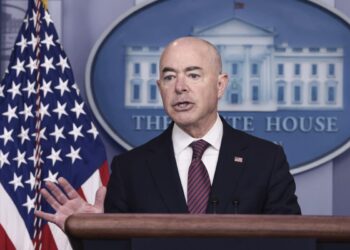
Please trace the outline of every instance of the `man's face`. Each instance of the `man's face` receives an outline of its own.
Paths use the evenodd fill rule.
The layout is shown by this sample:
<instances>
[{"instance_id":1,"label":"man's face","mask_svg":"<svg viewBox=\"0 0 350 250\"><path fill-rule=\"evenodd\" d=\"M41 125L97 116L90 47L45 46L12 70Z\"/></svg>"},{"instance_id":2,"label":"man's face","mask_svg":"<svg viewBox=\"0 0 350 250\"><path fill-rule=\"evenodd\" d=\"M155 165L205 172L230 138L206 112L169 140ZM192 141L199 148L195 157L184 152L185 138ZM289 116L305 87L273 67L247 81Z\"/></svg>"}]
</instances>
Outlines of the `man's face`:
<instances>
[{"instance_id":1,"label":"man's face","mask_svg":"<svg viewBox=\"0 0 350 250\"><path fill-rule=\"evenodd\" d=\"M227 76L219 72L220 68L213 49L208 45L202 41L191 38L187 38L176 42L168 46L161 59L160 64L160 77L158 84L162 98L165 110L175 123L194 137L200 137L209 130L216 120L218 100L223 95L227 82Z\"/></svg>"}]
</instances>

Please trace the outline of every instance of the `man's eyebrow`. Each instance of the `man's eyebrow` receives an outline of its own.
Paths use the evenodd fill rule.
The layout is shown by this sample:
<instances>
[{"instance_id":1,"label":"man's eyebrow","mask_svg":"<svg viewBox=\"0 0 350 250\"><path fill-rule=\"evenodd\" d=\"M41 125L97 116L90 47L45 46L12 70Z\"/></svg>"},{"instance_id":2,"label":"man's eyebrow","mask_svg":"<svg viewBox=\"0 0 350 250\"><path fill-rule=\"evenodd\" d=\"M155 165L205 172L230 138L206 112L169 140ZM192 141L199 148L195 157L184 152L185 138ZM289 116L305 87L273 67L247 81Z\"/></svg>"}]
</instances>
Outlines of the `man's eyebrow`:
<instances>
[{"instance_id":1,"label":"man's eyebrow","mask_svg":"<svg viewBox=\"0 0 350 250\"><path fill-rule=\"evenodd\" d=\"M185 72L196 70L202 70L202 68L198 66L190 66L186 68L185 67Z\"/></svg>"},{"instance_id":2,"label":"man's eyebrow","mask_svg":"<svg viewBox=\"0 0 350 250\"><path fill-rule=\"evenodd\" d=\"M198 66L190 66L185 68L185 72L196 70L202 70L202 68ZM173 68L169 67L165 67L162 69L162 73L169 72L178 72Z\"/></svg>"},{"instance_id":3,"label":"man's eyebrow","mask_svg":"<svg viewBox=\"0 0 350 250\"><path fill-rule=\"evenodd\" d=\"M164 67L162 70L162 73L169 72L176 72L176 70L172 68L168 67Z\"/></svg>"}]
</instances>

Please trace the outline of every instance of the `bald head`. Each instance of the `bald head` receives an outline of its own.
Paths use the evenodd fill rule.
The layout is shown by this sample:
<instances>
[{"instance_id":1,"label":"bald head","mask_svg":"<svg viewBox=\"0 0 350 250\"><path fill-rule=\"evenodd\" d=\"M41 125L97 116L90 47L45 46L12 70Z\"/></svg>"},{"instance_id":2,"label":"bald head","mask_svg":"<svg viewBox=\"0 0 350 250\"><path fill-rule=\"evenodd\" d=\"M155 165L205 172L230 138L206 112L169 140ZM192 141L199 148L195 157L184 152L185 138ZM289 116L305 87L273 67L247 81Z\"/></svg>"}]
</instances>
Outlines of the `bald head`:
<instances>
[{"instance_id":1,"label":"bald head","mask_svg":"<svg viewBox=\"0 0 350 250\"><path fill-rule=\"evenodd\" d=\"M218 51L214 45L207 41L199 38L191 37L181 37L169 43L165 48L161 56L160 61L160 66L161 66L164 58L170 53L174 51L179 51L187 53L196 53L201 56L203 60L206 60L212 64L213 70L219 75L222 71L222 66L221 57Z\"/></svg>"}]
</instances>

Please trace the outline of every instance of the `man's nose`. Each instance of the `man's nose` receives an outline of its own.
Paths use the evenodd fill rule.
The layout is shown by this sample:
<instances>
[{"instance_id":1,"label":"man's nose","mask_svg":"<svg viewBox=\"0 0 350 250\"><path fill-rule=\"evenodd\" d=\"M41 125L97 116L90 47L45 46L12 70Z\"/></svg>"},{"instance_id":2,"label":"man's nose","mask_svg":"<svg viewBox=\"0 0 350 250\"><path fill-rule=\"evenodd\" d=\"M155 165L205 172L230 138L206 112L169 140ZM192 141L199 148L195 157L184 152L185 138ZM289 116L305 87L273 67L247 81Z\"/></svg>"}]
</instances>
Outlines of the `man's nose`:
<instances>
[{"instance_id":1,"label":"man's nose","mask_svg":"<svg viewBox=\"0 0 350 250\"><path fill-rule=\"evenodd\" d=\"M178 93L180 93L188 91L188 87L185 76L180 76L182 75L178 76L177 80L175 84L175 91Z\"/></svg>"}]
</instances>

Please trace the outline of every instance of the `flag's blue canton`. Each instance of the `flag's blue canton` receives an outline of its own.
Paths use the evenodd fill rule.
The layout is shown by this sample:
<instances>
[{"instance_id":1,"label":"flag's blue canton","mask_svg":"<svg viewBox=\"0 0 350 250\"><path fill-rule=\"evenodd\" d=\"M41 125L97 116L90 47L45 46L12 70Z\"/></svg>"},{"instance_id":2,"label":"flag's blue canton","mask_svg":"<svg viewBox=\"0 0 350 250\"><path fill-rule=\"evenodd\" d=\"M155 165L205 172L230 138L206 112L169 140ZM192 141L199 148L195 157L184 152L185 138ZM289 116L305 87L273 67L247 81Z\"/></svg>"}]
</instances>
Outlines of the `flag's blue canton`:
<instances>
[{"instance_id":1,"label":"flag's blue canton","mask_svg":"<svg viewBox=\"0 0 350 250\"><path fill-rule=\"evenodd\" d=\"M37 61L35 50L36 44L35 24L37 17L33 0L30 0L27 13L15 43L8 68L0 85L0 181L15 204L24 221L31 236L33 237L34 205L35 192L34 187L34 173L35 121L36 79L38 71L40 75L41 115L42 180L49 180L55 182L61 176L66 177L75 187L79 187L93 172L101 166L105 159L105 152L96 130L88 116L88 110L79 95L79 91L75 83L72 70L65 53L59 43L58 36L48 12L41 5L40 9L41 17L39 22L40 26L40 51L38 69L36 67ZM43 209L50 210L45 202Z\"/></svg>"}]
</instances>

